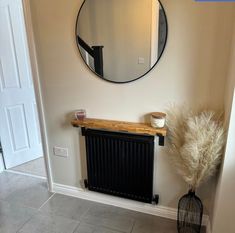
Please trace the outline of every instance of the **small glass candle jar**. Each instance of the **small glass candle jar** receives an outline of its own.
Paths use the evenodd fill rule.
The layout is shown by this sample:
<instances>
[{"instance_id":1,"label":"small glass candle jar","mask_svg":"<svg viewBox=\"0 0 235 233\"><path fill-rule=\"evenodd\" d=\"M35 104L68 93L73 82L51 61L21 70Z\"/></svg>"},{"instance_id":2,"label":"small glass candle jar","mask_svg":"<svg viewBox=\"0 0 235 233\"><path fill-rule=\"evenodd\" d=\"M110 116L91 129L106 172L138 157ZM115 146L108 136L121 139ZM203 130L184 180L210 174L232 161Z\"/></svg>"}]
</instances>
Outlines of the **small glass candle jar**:
<instances>
[{"instance_id":1,"label":"small glass candle jar","mask_svg":"<svg viewBox=\"0 0 235 233\"><path fill-rule=\"evenodd\" d=\"M151 113L151 126L155 128L163 128L165 126L166 118L166 114L161 112L153 112L155 113Z\"/></svg>"},{"instance_id":2,"label":"small glass candle jar","mask_svg":"<svg viewBox=\"0 0 235 233\"><path fill-rule=\"evenodd\" d=\"M85 116L86 118L86 113L85 109L80 109L76 111L75 112L75 118L78 120L84 120Z\"/></svg>"}]
</instances>

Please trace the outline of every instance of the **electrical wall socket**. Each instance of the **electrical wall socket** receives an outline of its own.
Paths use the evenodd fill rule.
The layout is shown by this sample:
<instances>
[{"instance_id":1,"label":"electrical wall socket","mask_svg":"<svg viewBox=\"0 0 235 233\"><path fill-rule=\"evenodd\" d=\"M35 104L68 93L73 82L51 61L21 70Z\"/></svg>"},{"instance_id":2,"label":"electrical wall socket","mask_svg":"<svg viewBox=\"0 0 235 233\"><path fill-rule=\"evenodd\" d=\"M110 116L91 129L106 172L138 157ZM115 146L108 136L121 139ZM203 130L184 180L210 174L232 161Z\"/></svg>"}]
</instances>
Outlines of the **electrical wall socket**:
<instances>
[{"instance_id":1,"label":"electrical wall socket","mask_svg":"<svg viewBox=\"0 0 235 233\"><path fill-rule=\"evenodd\" d=\"M63 148L55 146L53 148L54 155L62 157L68 157L68 148Z\"/></svg>"},{"instance_id":2,"label":"electrical wall socket","mask_svg":"<svg viewBox=\"0 0 235 233\"><path fill-rule=\"evenodd\" d=\"M145 63L145 59L142 57L138 57L138 64L144 64Z\"/></svg>"}]
</instances>

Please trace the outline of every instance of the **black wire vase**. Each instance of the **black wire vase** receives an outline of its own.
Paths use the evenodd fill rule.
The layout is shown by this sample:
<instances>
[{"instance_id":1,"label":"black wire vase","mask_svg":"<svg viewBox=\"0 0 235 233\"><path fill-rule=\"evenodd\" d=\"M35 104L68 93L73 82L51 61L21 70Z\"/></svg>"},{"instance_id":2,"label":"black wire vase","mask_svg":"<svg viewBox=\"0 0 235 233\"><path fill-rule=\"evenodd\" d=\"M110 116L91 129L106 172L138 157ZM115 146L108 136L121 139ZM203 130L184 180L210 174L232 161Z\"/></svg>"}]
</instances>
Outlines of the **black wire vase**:
<instances>
[{"instance_id":1,"label":"black wire vase","mask_svg":"<svg viewBox=\"0 0 235 233\"><path fill-rule=\"evenodd\" d=\"M203 212L203 206L201 201L195 194L195 192L190 190L190 191L179 200L178 207L177 225L178 233L200 233L201 229L202 218Z\"/></svg>"}]
</instances>

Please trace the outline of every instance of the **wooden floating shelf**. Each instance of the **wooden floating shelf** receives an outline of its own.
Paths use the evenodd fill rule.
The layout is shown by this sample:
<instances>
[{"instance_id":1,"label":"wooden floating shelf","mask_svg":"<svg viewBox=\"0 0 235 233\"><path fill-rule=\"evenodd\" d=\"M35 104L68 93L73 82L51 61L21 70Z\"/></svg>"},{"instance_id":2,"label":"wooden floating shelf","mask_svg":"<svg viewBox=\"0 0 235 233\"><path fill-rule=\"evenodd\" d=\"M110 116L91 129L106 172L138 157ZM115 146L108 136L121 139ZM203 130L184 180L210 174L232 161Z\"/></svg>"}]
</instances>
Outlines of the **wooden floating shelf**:
<instances>
[{"instance_id":1,"label":"wooden floating shelf","mask_svg":"<svg viewBox=\"0 0 235 233\"><path fill-rule=\"evenodd\" d=\"M94 129L108 130L120 132L134 133L139 134L143 134L147 135L164 137L167 133L167 129L165 128L161 128L159 129L151 127L151 125L146 123L136 123L121 121L106 120L90 118L86 118L83 120L74 120L70 123L75 127L82 127Z\"/></svg>"}]
</instances>

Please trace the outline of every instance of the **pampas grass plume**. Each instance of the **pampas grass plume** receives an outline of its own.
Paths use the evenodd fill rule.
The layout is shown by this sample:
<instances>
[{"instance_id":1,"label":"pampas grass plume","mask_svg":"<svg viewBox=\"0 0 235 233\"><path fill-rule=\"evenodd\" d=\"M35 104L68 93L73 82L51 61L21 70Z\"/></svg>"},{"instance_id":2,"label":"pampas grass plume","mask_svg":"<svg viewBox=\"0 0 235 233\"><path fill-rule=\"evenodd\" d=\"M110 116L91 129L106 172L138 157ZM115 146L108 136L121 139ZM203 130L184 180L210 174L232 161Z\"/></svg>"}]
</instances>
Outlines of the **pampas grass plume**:
<instances>
[{"instance_id":1,"label":"pampas grass plume","mask_svg":"<svg viewBox=\"0 0 235 233\"><path fill-rule=\"evenodd\" d=\"M170 152L172 160L177 171L194 191L201 183L202 183L215 173L218 166L221 162L225 140L225 135L221 120L213 111L204 111L196 113L191 110L184 107L171 106L167 111L167 117L168 137L170 145Z\"/></svg>"}]
</instances>

